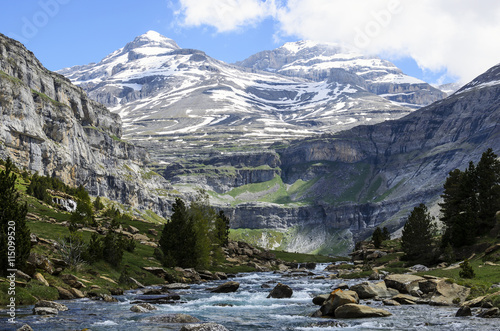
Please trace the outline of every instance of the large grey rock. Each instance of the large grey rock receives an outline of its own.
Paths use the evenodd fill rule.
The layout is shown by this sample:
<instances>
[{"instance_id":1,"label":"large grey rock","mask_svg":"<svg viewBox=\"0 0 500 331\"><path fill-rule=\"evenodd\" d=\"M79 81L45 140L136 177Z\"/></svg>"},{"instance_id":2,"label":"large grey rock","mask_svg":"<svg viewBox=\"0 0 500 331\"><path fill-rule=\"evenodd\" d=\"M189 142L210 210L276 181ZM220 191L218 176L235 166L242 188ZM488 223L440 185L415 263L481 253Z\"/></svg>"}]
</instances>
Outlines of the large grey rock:
<instances>
[{"instance_id":1,"label":"large grey rock","mask_svg":"<svg viewBox=\"0 0 500 331\"><path fill-rule=\"evenodd\" d=\"M135 305L134 305L129 309L133 312L144 313L153 311L158 309L156 307L148 303L140 303Z\"/></svg>"},{"instance_id":2,"label":"large grey rock","mask_svg":"<svg viewBox=\"0 0 500 331\"><path fill-rule=\"evenodd\" d=\"M277 299L286 298L290 298L293 294L293 290L288 285L280 283L278 283L273 289L267 297L268 298L279 298Z\"/></svg>"},{"instance_id":3,"label":"large grey rock","mask_svg":"<svg viewBox=\"0 0 500 331\"><path fill-rule=\"evenodd\" d=\"M352 296L340 290L341 291L332 292L329 297L322 305L320 309L321 316L329 316L336 317L335 312L337 308L343 305L348 304L355 304L359 302L359 300L357 300Z\"/></svg>"},{"instance_id":4,"label":"large grey rock","mask_svg":"<svg viewBox=\"0 0 500 331\"><path fill-rule=\"evenodd\" d=\"M436 287L436 291L434 295L430 298L429 305L448 306L455 305L463 303L466 299L470 293L471 289L457 284L448 282L447 280L442 280L437 283Z\"/></svg>"},{"instance_id":5,"label":"large grey rock","mask_svg":"<svg viewBox=\"0 0 500 331\"><path fill-rule=\"evenodd\" d=\"M240 285L238 282L234 281L231 281L224 283L215 288L211 290L211 292L216 293L225 293L236 292L238 289Z\"/></svg>"},{"instance_id":6,"label":"large grey rock","mask_svg":"<svg viewBox=\"0 0 500 331\"><path fill-rule=\"evenodd\" d=\"M59 311L55 308L47 307L34 307L33 310L33 314L38 315L57 315Z\"/></svg>"},{"instance_id":7,"label":"large grey rock","mask_svg":"<svg viewBox=\"0 0 500 331\"><path fill-rule=\"evenodd\" d=\"M396 290L387 288L384 282L377 283L377 284L366 282L358 284L351 286L350 289L358 294L360 299L383 298L389 298L399 293Z\"/></svg>"},{"instance_id":8,"label":"large grey rock","mask_svg":"<svg viewBox=\"0 0 500 331\"><path fill-rule=\"evenodd\" d=\"M65 305L57 302L44 300L39 300L35 305L35 307L45 307L57 309L59 311L67 311L68 309L69 308Z\"/></svg>"},{"instance_id":9,"label":"large grey rock","mask_svg":"<svg viewBox=\"0 0 500 331\"><path fill-rule=\"evenodd\" d=\"M425 278L419 276L406 274L394 274L386 276L384 280L385 284L388 288L392 288L397 290L402 293L410 293L414 288L418 288L420 282L425 280Z\"/></svg>"},{"instance_id":10,"label":"large grey rock","mask_svg":"<svg viewBox=\"0 0 500 331\"><path fill-rule=\"evenodd\" d=\"M339 307L335 310L335 318L355 318L378 317L384 317L392 315L391 313L383 309L378 308L374 308L363 305L355 304L346 304Z\"/></svg>"}]
</instances>

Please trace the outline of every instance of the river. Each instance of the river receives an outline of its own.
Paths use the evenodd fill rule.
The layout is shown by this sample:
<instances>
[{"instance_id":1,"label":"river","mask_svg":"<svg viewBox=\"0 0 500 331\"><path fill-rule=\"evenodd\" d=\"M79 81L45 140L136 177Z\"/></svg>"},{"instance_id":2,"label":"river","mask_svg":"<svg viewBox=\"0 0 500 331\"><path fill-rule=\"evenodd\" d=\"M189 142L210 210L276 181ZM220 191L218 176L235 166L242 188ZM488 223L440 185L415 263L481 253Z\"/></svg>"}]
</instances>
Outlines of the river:
<instances>
[{"instance_id":1,"label":"river","mask_svg":"<svg viewBox=\"0 0 500 331\"><path fill-rule=\"evenodd\" d=\"M184 313L194 316L205 322L213 322L223 325L228 329L234 331L261 330L419 330L461 330L472 330L476 331L499 330L500 319L486 319L474 317L454 317L457 307L438 307L425 305L385 306L380 302L371 300L360 302L371 306L383 308L391 312L393 316L382 318L348 319L325 319L308 317L320 307L312 304L312 297L318 294L328 293L344 280L315 279L305 276L285 276L275 272L237 274L236 278L230 279L240 283L240 287L236 293L220 294L210 293L207 288L216 286L226 281L217 281L192 285L190 289L177 291L184 303L157 305L158 310L148 313L135 313L130 311L131 303L140 291L129 291L118 297L119 303L108 303L86 299L60 301L70 309L52 317L32 316L32 306L22 307L17 312L16 325L7 325L4 313L0 321L0 330L14 330L27 322L35 331L48 330L81 330L85 328L95 331L102 330L179 330L181 326L148 323L143 321L144 318L158 314ZM289 285L293 290L293 296L288 299L271 299L266 297L277 282ZM323 266L319 265L314 274L321 275ZM346 281L350 286L363 280ZM272 288L263 288L262 284L269 284Z\"/></svg>"}]
</instances>

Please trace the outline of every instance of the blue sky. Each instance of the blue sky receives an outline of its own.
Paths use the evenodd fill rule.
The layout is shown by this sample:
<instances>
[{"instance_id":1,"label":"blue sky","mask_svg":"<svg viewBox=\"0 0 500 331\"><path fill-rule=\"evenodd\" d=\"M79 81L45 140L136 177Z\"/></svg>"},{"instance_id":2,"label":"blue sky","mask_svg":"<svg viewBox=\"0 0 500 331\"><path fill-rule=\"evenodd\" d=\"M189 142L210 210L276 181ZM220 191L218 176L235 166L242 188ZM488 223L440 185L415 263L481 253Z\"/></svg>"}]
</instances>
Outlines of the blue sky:
<instances>
[{"instance_id":1,"label":"blue sky","mask_svg":"<svg viewBox=\"0 0 500 331\"><path fill-rule=\"evenodd\" d=\"M406 73L432 83L458 80L467 81L500 62L500 47L497 41L500 34L500 3L496 0L483 0L479 2L464 0L264 0L149 0L141 1L123 0L119 1L73 0L23 0L25 1L3 1L0 16L0 32L24 43L48 69L52 70L99 61L108 54L149 30L154 30L176 41L180 47L198 49L217 59L230 63L241 60L259 51L277 48L286 42L304 39L343 43L356 46L365 54L375 54L392 61Z\"/></svg>"}]
</instances>

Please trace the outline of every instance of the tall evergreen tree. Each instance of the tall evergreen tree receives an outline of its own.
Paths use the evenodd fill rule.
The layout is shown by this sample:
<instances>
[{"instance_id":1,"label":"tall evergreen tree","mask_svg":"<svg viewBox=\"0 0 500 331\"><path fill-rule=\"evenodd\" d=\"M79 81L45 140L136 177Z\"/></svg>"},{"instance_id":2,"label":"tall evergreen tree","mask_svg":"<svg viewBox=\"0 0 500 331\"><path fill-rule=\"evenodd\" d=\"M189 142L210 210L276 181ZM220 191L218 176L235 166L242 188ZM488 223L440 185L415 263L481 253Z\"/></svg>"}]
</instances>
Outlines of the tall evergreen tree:
<instances>
[{"instance_id":1,"label":"tall evergreen tree","mask_svg":"<svg viewBox=\"0 0 500 331\"><path fill-rule=\"evenodd\" d=\"M22 269L29 256L31 247L30 232L26 224L27 204L22 204L19 200L20 195L15 186L17 176L13 171L15 167L9 157L5 163L5 170L0 171L0 274L6 275L8 269ZM15 261L9 261L9 257L12 251L9 248L9 243L13 243L15 255Z\"/></svg>"},{"instance_id":2,"label":"tall evergreen tree","mask_svg":"<svg viewBox=\"0 0 500 331\"><path fill-rule=\"evenodd\" d=\"M159 241L159 246L163 254L163 263L167 266L194 267L196 263L195 250L195 232L193 227L192 220L189 216L187 208L183 200L177 198L172 208L173 212L170 221L165 224Z\"/></svg>"},{"instance_id":3,"label":"tall evergreen tree","mask_svg":"<svg viewBox=\"0 0 500 331\"><path fill-rule=\"evenodd\" d=\"M495 226L496 220L495 218L496 212L500 210L500 162L497 156L490 147L486 152L483 153L481 159L478 163L476 168L477 186L478 212L477 219L478 217L478 230L481 234L485 233Z\"/></svg>"},{"instance_id":4,"label":"tall evergreen tree","mask_svg":"<svg viewBox=\"0 0 500 331\"><path fill-rule=\"evenodd\" d=\"M374 231L372 235L372 240L375 247L376 248L380 248L384 239L382 231L378 226Z\"/></svg>"},{"instance_id":5,"label":"tall evergreen tree","mask_svg":"<svg viewBox=\"0 0 500 331\"><path fill-rule=\"evenodd\" d=\"M402 230L401 246L407 260L411 261L424 263L429 262L432 258L432 245L433 241L432 237L433 231L433 220L424 204L420 204L419 206L415 207L409 216Z\"/></svg>"},{"instance_id":6,"label":"tall evergreen tree","mask_svg":"<svg viewBox=\"0 0 500 331\"><path fill-rule=\"evenodd\" d=\"M215 235L217 243L221 246L224 246L228 244L229 237L230 223L230 219L225 215L224 211L220 210L218 214L217 214L215 226Z\"/></svg>"}]
</instances>

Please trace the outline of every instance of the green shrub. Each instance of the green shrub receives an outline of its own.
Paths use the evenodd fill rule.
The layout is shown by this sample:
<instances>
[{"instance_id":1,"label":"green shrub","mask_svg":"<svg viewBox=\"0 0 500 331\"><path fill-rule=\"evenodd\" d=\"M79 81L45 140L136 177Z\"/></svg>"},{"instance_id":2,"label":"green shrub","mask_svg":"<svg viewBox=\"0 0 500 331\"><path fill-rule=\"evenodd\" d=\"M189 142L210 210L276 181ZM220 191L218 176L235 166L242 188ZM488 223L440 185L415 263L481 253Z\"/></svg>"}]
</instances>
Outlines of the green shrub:
<instances>
[{"instance_id":1,"label":"green shrub","mask_svg":"<svg viewBox=\"0 0 500 331\"><path fill-rule=\"evenodd\" d=\"M464 278L471 279L475 277L475 273L472 267L469 263L468 259L466 259L460 264L461 270L458 275L462 278Z\"/></svg>"}]
</instances>

